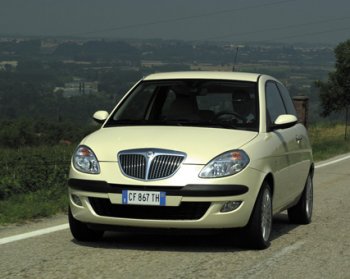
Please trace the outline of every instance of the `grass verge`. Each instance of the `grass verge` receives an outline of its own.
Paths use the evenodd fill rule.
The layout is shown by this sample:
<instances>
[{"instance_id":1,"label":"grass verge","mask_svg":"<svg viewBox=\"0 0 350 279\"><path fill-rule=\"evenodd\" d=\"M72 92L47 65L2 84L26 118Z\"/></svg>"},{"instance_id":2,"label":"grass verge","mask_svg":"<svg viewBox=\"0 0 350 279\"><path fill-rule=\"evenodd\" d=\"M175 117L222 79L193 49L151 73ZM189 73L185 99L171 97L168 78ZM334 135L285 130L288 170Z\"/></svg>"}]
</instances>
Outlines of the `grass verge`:
<instances>
[{"instance_id":1,"label":"grass verge","mask_svg":"<svg viewBox=\"0 0 350 279\"><path fill-rule=\"evenodd\" d=\"M346 153L350 152L350 134L349 137L346 141L344 138L345 125L341 124L321 124L319 125L311 126L308 131L313 150L314 160L315 162L324 160Z\"/></svg>"},{"instance_id":2,"label":"grass verge","mask_svg":"<svg viewBox=\"0 0 350 279\"><path fill-rule=\"evenodd\" d=\"M16 195L9 198L5 200L0 201L0 224L20 223L24 221L38 218L47 217L51 216L60 212L67 212L68 198L67 189L64 187L53 187L48 189L42 189L35 192Z\"/></svg>"}]
</instances>

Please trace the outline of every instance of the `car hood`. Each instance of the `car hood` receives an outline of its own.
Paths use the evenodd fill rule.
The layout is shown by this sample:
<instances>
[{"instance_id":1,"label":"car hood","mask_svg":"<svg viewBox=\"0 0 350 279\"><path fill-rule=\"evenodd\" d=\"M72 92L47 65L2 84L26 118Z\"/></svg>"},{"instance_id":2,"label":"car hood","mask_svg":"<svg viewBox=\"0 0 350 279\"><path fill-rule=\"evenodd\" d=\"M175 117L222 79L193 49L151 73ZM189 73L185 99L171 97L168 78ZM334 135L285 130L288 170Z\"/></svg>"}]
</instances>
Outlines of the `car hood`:
<instances>
[{"instance_id":1,"label":"car hood","mask_svg":"<svg viewBox=\"0 0 350 279\"><path fill-rule=\"evenodd\" d=\"M125 127L112 127L100 129L85 138L81 143L91 148L97 157L99 161L116 161L118 152L129 149L154 148L171 150L183 152L187 154L184 164L206 164L212 159L222 153L230 150L239 148L257 136L257 132L228 129L196 127L152 126L129 126Z\"/></svg>"}]
</instances>

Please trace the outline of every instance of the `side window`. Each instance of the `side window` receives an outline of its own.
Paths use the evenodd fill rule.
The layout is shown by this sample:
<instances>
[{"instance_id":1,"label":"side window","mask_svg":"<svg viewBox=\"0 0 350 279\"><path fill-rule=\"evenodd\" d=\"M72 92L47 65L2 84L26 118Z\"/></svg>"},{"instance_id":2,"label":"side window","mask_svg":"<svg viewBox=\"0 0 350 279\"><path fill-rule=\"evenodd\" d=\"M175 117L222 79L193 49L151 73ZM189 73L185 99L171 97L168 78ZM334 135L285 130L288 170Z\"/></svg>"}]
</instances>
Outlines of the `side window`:
<instances>
[{"instance_id":1,"label":"side window","mask_svg":"<svg viewBox=\"0 0 350 279\"><path fill-rule=\"evenodd\" d=\"M266 83L265 93L266 91L266 103L267 115L267 119L270 119L270 123L267 124L269 124L274 123L278 116L284 114L286 114L286 110L283 102L281 98L280 93L275 83L270 81Z\"/></svg>"},{"instance_id":2,"label":"side window","mask_svg":"<svg viewBox=\"0 0 350 279\"><path fill-rule=\"evenodd\" d=\"M282 97L283 100L287 110L288 115L289 114L293 114L291 115L297 116L293 101L292 100L288 91L282 84L277 83L278 89L280 90Z\"/></svg>"}]
</instances>

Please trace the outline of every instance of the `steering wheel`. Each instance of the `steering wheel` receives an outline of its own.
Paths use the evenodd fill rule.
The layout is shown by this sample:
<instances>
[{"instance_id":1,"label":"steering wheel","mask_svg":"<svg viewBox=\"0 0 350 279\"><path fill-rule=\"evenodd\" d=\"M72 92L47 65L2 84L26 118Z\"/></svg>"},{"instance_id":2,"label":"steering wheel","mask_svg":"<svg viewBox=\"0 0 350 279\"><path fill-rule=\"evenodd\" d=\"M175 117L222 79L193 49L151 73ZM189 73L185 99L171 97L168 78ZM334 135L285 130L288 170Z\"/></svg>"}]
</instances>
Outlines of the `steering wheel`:
<instances>
[{"instance_id":1,"label":"steering wheel","mask_svg":"<svg viewBox=\"0 0 350 279\"><path fill-rule=\"evenodd\" d=\"M233 117L231 118L237 119L243 122L247 121L245 120L247 119L243 116L237 113L233 112L222 112L215 115L215 120L217 120L221 118L225 118L223 116L227 115ZM231 119L226 119L229 120Z\"/></svg>"}]
</instances>

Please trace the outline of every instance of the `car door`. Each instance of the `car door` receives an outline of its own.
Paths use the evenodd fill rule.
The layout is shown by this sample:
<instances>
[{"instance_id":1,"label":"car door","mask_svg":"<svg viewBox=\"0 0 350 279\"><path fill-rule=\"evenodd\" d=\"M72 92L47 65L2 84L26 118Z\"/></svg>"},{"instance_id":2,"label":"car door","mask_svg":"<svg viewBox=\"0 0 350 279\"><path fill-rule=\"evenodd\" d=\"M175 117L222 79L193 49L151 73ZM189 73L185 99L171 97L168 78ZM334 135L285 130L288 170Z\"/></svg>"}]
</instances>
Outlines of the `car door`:
<instances>
[{"instance_id":1,"label":"car door","mask_svg":"<svg viewBox=\"0 0 350 279\"><path fill-rule=\"evenodd\" d=\"M266 110L267 128L269 140L273 147L271 155L271 165L274 175L274 197L273 195L274 208L282 208L287 205L295 194L294 178L298 175L295 171L294 168L296 161L292 154L297 150L296 133L295 126L283 129L272 129L272 125L280 114L288 114L288 113L280 92L275 81L270 80L267 81L265 86L266 102Z\"/></svg>"},{"instance_id":2,"label":"car door","mask_svg":"<svg viewBox=\"0 0 350 279\"><path fill-rule=\"evenodd\" d=\"M290 190L294 192L290 195L292 200L299 196L303 189L309 172L310 164L310 152L308 138L306 128L301 124L299 123L292 127L295 140L291 142L291 145L289 155L291 163L291 171L294 175L292 180L292 184ZM278 88L288 114L297 115L293 102L287 89L280 83L276 82Z\"/></svg>"}]
</instances>

